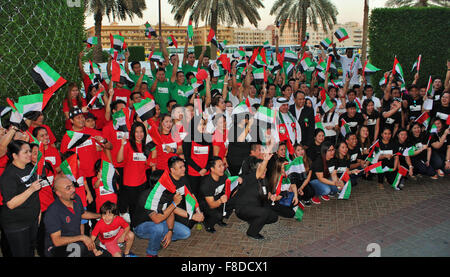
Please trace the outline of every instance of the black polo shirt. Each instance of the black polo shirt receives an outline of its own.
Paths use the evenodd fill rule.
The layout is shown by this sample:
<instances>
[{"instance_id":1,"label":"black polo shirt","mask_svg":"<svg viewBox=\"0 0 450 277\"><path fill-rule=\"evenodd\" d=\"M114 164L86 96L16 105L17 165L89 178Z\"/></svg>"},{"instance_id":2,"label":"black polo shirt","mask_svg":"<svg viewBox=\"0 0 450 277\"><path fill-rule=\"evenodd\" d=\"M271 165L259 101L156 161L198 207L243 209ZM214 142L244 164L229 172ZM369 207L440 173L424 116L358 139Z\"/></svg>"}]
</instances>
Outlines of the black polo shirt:
<instances>
[{"instance_id":1,"label":"black polo shirt","mask_svg":"<svg viewBox=\"0 0 450 277\"><path fill-rule=\"evenodd\" d=\"M58 197L56 197L54 202L49 206L44 217L44 221L46 229L46 235L45 242L46 250L54 246L52 241L50 235L56 232L61 231L61 236L66 237L64 236L71 237L81 235L80 224L81 226L81 217L85 212L82 202L79 196L75 193L75 200L73 200L73 210L70 210L67 206L62 203Z\"/></svg>"}]
</instances>

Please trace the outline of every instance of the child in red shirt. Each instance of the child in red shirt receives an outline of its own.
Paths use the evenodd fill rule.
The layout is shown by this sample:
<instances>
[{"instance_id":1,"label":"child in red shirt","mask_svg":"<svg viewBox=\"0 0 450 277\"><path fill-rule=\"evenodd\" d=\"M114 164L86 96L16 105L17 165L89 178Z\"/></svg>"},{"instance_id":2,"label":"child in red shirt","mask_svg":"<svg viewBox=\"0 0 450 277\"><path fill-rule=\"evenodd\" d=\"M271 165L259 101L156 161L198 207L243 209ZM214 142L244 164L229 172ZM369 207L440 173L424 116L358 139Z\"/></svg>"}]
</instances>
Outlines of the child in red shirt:
<instances>
[{"instance_id":1,"label":"child in red shirt","mask_svg":"<svg viewBox=\"0 0 450 277\"><path fill-rule=\"evenodd\" d=\"M118 215L118 210L117 205L107 200L100 209L101 218L94 227L91 236L92 241L96 240L97 236L102 244L106 247L107 251L114 257L122 257L122 252L118 244L119 243L125 242L124 257L137 257L130 250L134 240L134 233L130 230L130 226L123 218Z\"/></svg>"},{"instance_id":2,"label":"child in red shirt","mask_svg":"<svg viewBox=\"0 0 450 277\"><path fill-rule=\"evenodd\" d=\"M117 185L116 178L113 178L114 186L116 187L112 188L106 189L102 181L102 174L101 165L102 161L98 160L95 164L95 169L97 173L97 176L93 178L92 182L93 182L96 196L95 200L96 208L96 212L99 213L102 206L102 205L108 201L113 202L111 203L117 204L117 194L114 192L119 190Z\"/></svg>"}]
</instances>

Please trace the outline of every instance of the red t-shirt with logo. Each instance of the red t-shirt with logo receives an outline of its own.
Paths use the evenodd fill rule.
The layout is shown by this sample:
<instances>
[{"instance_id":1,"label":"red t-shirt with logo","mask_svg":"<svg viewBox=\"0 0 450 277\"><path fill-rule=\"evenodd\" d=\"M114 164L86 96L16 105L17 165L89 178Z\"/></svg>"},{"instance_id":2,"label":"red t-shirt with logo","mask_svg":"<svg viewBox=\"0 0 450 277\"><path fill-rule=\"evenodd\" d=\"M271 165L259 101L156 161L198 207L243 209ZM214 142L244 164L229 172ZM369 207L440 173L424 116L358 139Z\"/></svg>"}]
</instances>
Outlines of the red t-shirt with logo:
<instances>
[{"instance_id":1,"label":"red t-shirt with logo","mask_svg":"<svg viewBox=\"0 0 450 277\"><path fill-rule=\"evenodd\" d=\"M44 127L46 129L49 136L50 143L48 144L54 144L56 142L56 138L50 128L50 127L44 124L43 124L39 127ZM29 131L32 135L32 133L35 128L35 127L30 126L29 129Z\"/></svg>"},{"instance_id":2,"label":"red t-shirt with logo","mask_svg":"<svg viewBox=\"0 0 450 277\"><path fill-rule=\"evenodd\" d=\"M87 106L87 104L84 98L82 98L82 107L78 107L78 104L77 99L75 98L72 99L72 104L73 108L77 107L80 109L83 107ZM63 104L63 112L70 112L70 108L66 99L64 99ZM67 119L65 122L65 126L66 130L70 130L72 128L72 124L70 121L70 119Z\"/></svg>"},{"instance_id":3,"label":"red t-shirt with logo","mask_svg":"<svg viewBox=\"0 0 450 277\"><path fill-rule=\"evenodd\" d=\"M224 159L227 152L227 148L225 145L226 140L227 138L228 132L226 131L223 133L218 130L217 129L214 133L212 140L212 143L213 147L216 146L218 146L220 150L217 156L218 156L223 159Z\"/></svg>"},{"instance_id":4,"label":"red t-shirt with logo","mask_svg":"<svg viewBox=\"0 0 450 277\"><path fill-rule=\"evenodd\" d=\"M113 98L112 100L114 101L119 100L119 99L124 101L127 105L128 107L130 104L130 99L131 91L127 89L123 88L114 88L114 93Z\"/></svg>"},{"instance_id":5,"label":"red t-shirt with logo","mask_svg":"<svg viewBox=\"0 0 450 277\"><path fill-rule=\"evenodd\" d=\"M157 156L156 168L159 170L168 170L168 161L171 157L176 156L178 156L176 154L171 152L169 153L165 152L164 149L166 145L170 146L172 149L177 148L180 144L181 146L182 140L177 143L170 133L168 135L160 134L161 140L162 140L162 144L156 146Z\"/></svg>"},{"instance_id":6,"label":"red t-shirt with logo","mask_svg":"<svg viewBox=\"0 0 450 277\"><path fill-rule=\"evenodd\" d=\"M129 225L123 218L119 216L116 216L110 224L106 224L103 219L100 219L95 226L93 231L92 231L91 235L99 238L100 242L104 244L112 241L115 240L117 235L121 229L126 229Z\"/></svg>"},{"instance_id":7,"label":"red t-shirt with logo","mask_svg":"<svg viewBox=\"0 0 450 277\"><path fill-rule=\"evenodd\" d=\"M123 162L119 163L117 161L117 154L121 146L121 138L125 135L129 136L128 135L127 133L115 130L113 126L113 121L108 121L104 127L102 131L102 136L110 142L111 142L113 148L110 150L112 158L112 161L115 168L122 168L123 166Z\"/></svg>"},{"instance_id":8,"label":"red t-shirt with logo","mask_svg":"<svg viewBox=\"0 0 450 277\"><path fill-rule=\"evenodd\" d=\"M148 158L144 155L143 150L142 144L136 142L137 152L133 150L129 142L124 146L124 159L123 163L124 169L124 175L123 184L126 186L135 187L141 185L147 181L146 171L149 167L147 162Z\"/></svg>"}]
</instances>

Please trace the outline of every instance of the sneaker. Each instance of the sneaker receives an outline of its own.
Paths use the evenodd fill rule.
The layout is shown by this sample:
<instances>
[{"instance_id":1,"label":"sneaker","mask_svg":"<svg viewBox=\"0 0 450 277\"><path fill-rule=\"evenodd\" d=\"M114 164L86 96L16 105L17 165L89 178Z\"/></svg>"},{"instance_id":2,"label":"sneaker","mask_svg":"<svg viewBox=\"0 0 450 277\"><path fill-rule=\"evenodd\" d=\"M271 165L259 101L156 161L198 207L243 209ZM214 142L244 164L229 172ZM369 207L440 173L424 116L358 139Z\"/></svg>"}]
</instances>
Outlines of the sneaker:
<instances>
[{"instance_id":1,"label":"sneaker","mask_svg":"<svg viewBox=\"0 0 450 277\"><path fill-rule=\"evenodd\" d=\"M321 202L319 197L313 197L311 200L312 203L316 204L320 204Z\"/></svg>"},{"instance_id":2,"label":"sneaker","mask_svg":"<svg viewBox=\"0 0 450 277\"><path fill-rule=\"evenodd\" d=\"M400 183L398 187L401 189L403 189L405 185L403 184L405 183Z\"/></svg>"},{"instance_id":3,"label":"sneaker","mask_svg":"<svg viewBox=\"0 0 450 277\"><path fill-rule=\"evenodd\" d=\"M323 195L322 194L321 199L325 201L329 201L330 199L331 198L327 195Z\"/></svg>"},{"instance_id":4,"label":"sneaker","mask_svg":"<svg viewBox=\"0 0 450 277\"><path fill-rule=\"evenodd\" d=\"M445 176L444 172L440 169L439 170L438 168L437 173L439 177L444 177Z\"/></svg>"},{"instance_id":5,"label":"sneaker","mask_svg":"<svg viewBox=\"0 0 450 277\"><path fill-rule=\"evenodd\" d=\"M128 254L124 255L124 257L137 257L135 254L130 251Z\"/></svg>"},{"instance_id":6,"label":"sneaker","mask_svg":"<svg viewBox=\"0 0 450 277\"><path fill-rule=\"evenodd\" d=\"M311 200L306 200L308 201L304 201L304 203L303 203L305 207L310 207L312 204Z\"/></svg>"},{"instance_id":7,"label":"sneaker","mask_svg":"<svg viewBox=\"0 0 450 277\"><path fill-rule=\"evenodd\" d=\"M438 179L438 175L433 175L435 176L431 176L431 179L436 180Z\"/></svg>"}]
</instances>

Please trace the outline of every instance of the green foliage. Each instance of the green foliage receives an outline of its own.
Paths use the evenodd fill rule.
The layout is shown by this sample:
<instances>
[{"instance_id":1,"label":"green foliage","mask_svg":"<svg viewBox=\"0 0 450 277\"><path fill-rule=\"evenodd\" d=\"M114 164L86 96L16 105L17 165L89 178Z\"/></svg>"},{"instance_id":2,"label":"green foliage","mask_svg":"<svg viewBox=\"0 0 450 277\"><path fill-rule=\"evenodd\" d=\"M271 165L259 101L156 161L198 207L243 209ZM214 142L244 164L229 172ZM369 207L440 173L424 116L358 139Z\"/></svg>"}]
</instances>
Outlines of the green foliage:
<instances>
[{"instance_id":1,"label":"green foliage","mask_svg":"<svg viewBox=\"0 0 450 277\"><path fill-rule=\"evenodd\" d=\"M84 31L84 4L81 0L81 7L68 7L67 1L61 0L56 1L38 0L2 0L0 4L0 25L3 31L0 32L0 40L2 44L0 48L0 105L6 105L6 96L17 102L19 96L41 92L39 88L34 82L30 74L31 69L38 63L43 60L49 64L53 69L69 82L82 83L77 64L77 57L84 47L83 42L86 38ZM51 127L57 137L61 138L64 131L64 116L62 110L62 102L66 92L67 83L54 94L44 111L45 117L45 123Z\"/></svg>"},{"instance_id":2,"label":"green foliage","mask_svg":"<svg viewBox=\"0 0 450 277\"><path fill-rule=\"evenodd\" d=\"M145 48L142 46L130 46L129 45L128 50L130 54L129 58L129 62L138 61L144 61L145 59Z\"/></svg>"},{"instance_id":3,"label":"green foliage","mask_svg":"<svg viewBox=\"0 0 450 277\"><path fill-rule=\"evenodd\" d=\"M204 46L194 46L194 53L197 60L201 54L202 50L202 47ZM210 52L211 48L209 45L207 46L206 47L205 55L208 55Z\"/></svg>"},{"instance_id":4,"label":"green foliage","mask_svg":"<svg viewBox=\"0 0 450 277\"><path fill-rule=\"evenodd\" d=\"M89 60L93 61L93 48L91 48L82 58L82 62L85 63L85 62L89 62ZM108 57L109 59L110 55L109 51L103 50L102 53L102 58L100 62L101 63L109 62L108 61Z\"/></svg>"},{"instance_id":5,"label":"green foliage","mask_svg":"<svg viewBox=\"0 0 450 277\"><path fill-rule=\"evenodd\" d=\"M383 76L384 72L392 70L395 55L402 66L404 73L407 85L412 83L415 72L411 72L412 66L420 54L422 55L420 70L420 77L418 85L422 86L426 86L430 74L433 79L437 77L444 79L446 72L446 62L450 57L450 46L449 48L450 34L448 31L450 28L450 8L428 7L430 8L400 8L396 9L382 8L372 10L369 26L369 40L370 45L369 56L370 62L382 70L374 74L371 82L378 88L378 82Z\"/></svg>"}]
</instances>

